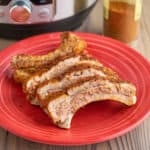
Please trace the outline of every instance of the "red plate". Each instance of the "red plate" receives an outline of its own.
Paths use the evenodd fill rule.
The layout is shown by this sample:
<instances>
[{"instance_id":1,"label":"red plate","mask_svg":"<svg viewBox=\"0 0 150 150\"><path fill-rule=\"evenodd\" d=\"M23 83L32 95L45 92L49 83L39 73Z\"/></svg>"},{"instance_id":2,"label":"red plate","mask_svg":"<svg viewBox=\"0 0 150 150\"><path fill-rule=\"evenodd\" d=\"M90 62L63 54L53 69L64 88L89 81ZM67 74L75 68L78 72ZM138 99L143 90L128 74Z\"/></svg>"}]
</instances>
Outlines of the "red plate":
<instances>
[{"instance_id":1,"label":"red plate","mask_svg":"<svg viewBox=\"0 0 150 150\"><path fill-rule=\"evenodd\" d=\"M137 104L132 107L128 107L119 103L108 101L93 103L78 111L73 119L71 129L69 130L60 129L54 126L48 117L43 112L40 108L30 105L26 99L20 85L17 85L12 78L12 71L10 65L11 57L19 53L38 54L46 53L55 48L60 44L60 33L55 33L51 34L47 34L34 37L21 41L16 44L11 46L0 53L0 101L0 125L4 128L13 133L26 139L42 143L64 145L75 145L95 143L110 139L121 135L132 129L144 120L148 116L150 108L150 64L140 54L123 44L114 40L104 37L96 35L84 33L76 33L88 42L88 46L87 50L93 55L106 65L118 72L123 79L128 80L135 84L137 88Z\"/></svg>"}]
</instances>

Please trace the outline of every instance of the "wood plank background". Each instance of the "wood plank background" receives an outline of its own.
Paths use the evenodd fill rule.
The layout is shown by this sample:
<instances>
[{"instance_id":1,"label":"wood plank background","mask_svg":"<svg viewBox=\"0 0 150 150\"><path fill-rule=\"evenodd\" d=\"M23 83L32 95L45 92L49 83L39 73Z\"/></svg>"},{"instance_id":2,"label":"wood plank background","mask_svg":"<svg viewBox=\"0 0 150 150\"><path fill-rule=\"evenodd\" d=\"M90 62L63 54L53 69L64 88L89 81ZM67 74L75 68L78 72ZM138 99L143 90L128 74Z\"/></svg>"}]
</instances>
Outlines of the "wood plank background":
<instances>
[{"instance_id":1,"label":"wood plank background","mask_svg":"<svg viewBox=\"0 0 150 150\"><path fill-rule=\"evenodd\" d=\"M75 147L57 146L48 145L31 142L27 140L25 140L12 134L1 128L0 129L0 150L150 150L150 118L148 118L139 126L130 132L120 137L101 143L90 145L79 146ZM143 9L141 21L140 26L140 30L137 48L138 51L143 54L146 58L150 60L150 7L150 0L144 0L143 3ZM100 34L102 30L102 9L101 0L99 0L96 6L91 14L80 28L78 31L90 32L98 34ZM1 50L11 44L16 42L17 41L8 40L0 38L0 48Z\"/></svg>"}]
</instances>

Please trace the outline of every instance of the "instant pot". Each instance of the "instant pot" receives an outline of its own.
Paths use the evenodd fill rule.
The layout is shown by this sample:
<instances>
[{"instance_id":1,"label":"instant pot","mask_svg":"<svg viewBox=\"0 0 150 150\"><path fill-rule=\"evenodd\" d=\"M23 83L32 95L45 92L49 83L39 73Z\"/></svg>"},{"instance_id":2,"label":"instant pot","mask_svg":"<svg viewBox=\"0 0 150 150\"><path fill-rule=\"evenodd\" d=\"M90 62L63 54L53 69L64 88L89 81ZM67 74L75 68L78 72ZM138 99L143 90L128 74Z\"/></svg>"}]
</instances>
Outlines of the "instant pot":
<instances>
[{"instance_id":1,"label":"instant pot","mask_svg":"<svg viewBox=\"0 0 150 150\"><path fill-rule=\"evenodd\" d=\"M97 0L0 0L0 37L2 37L18 39L22 38L36 34L48 32L63 31L72 30L80 26L89 13L96 3Z\"/></svg>"}]
</instances>

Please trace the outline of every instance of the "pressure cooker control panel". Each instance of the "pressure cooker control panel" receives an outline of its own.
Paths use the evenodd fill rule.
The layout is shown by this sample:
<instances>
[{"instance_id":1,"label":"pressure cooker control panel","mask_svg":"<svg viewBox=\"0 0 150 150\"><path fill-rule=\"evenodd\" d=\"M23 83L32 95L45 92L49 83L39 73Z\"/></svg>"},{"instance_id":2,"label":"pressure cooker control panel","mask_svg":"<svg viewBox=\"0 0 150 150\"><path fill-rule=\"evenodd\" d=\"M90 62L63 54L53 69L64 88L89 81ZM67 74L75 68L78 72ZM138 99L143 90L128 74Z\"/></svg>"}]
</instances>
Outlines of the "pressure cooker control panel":
<instances>
[{"instance_id":1,"label":"pressure cooker control panel","mask_svg":"<svg viewBox=\"0 0 150 150\"><path fill-rule=\"evenodd\" d=\"M0 0L0 23L20 24L28 24L43 23L50 22L53 18L55 14L56 10L54 1L52 0Z\"/></svg>"}]
</instances>

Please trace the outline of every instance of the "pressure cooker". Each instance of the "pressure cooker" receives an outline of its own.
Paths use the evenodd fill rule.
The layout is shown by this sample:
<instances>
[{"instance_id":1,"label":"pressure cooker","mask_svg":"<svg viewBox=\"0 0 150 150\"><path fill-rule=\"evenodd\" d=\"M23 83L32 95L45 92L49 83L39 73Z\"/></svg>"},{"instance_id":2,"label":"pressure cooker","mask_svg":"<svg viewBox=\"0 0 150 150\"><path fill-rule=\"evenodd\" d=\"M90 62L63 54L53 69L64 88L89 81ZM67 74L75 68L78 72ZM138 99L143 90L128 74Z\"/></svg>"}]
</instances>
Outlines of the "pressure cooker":
<instances>
[{"instance_id":1,"label":"pressure cooker","mask_svg":"<svg viewBox=\"0 0 150 150\"><path fill-rule=\"evenodd\" d=\"M17 39L24 38L32 35L49 32L64 31L71 30L75 29L80 26L89 13L92 9L96 3L97 0L0 0L0 37L12 38Z\"/></svg>"}]
</instances>

